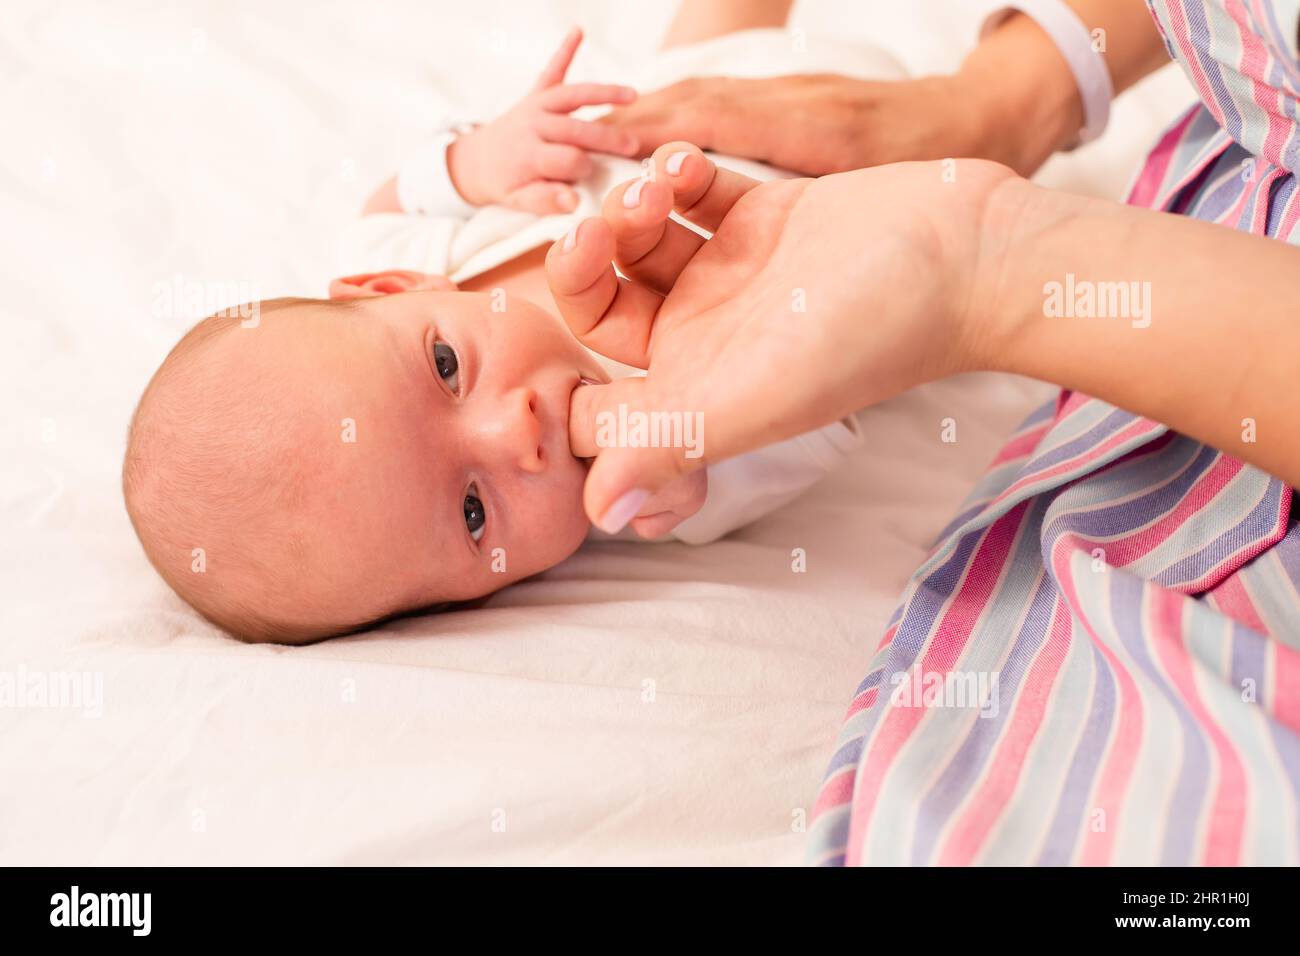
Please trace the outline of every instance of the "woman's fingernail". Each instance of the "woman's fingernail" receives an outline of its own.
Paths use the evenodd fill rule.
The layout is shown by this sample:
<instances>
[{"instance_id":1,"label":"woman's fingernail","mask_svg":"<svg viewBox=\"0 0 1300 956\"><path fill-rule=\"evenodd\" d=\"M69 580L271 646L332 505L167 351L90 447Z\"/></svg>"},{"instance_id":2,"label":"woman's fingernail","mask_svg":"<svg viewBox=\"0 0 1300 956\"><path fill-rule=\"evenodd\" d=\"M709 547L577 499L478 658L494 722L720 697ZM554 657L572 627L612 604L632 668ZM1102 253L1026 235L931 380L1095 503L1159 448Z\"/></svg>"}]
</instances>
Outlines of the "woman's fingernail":
<instances>
[{"instance_id":1,"label":"woman's fingernail","mask_svg":"<svg viewBox=\"0 0 1300 956\"><path fill-rule=\"evenodd\" d=\"M689 151L680 151L670 156L665 164L665 168L668 174L675 176L679 174L682 168L684 162L690 155Z\"/></svg>"},{"instance_id":2,"label":"woman's fingernail","mask_svg":"<svg viewBox=\"0 0 1300 956\"><path fill-rule=\"evenodd\" d=\"M646 179L642 178L633 183L625 192L623 196L623 204L626 208L631 209L636 208L639 204L642 191L647 181Z\"/></svg>"},{"instance_id":3,"label":"woman's fingernail","mask_svg":"<svg viewBox=\"0 0 1300 956\"><path fill-rule=\"evenodd\" d=\"M576 244L577 236L581 223L575 223L568 231L564 238L562 249L564 253L572 252Z\"/></svg>"},{"instance_id":4,"label":"woman's fingernail","mask_svg":"<svg viewBox=\"0 0 1300 956\"><path fill-rule=\"evenodd\" d=\"M649 498L650 492L642 489L634 489L621 495L605 512L598 523L599 528L609 534L615 534L626 526Z\"/></svg>"},{"instance_id":5,"label":"woman's fingernail","mask_svg":"<svg viewBox=\"0 0 1300 956\"><path fill-rule=\"evenodd\" d=\"M567 212L571 212L577 208L578 202L577 194L572 190L567 189L560 192L558 196L558 203L562 211Z\"/></svg>"}]
</instances>

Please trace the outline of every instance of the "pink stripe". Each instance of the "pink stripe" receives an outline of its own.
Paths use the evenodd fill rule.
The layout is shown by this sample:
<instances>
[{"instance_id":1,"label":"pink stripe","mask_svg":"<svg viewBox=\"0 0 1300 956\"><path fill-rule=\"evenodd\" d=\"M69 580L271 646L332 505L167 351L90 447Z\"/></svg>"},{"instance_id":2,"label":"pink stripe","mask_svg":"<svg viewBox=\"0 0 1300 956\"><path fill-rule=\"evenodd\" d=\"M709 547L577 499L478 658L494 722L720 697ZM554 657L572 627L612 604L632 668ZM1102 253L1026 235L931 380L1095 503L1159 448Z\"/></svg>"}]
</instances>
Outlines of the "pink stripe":
<instances>
[{"instance_id":1,"label":"pink stripe","mask_svg":"<svg viewBox=\"0 0 1300 956\"><path fill-rule=\"evenodd\" d=\"M1252 629L1261 634L1267 634L1266 628L1239 574L1232 574L1209 593L1220 613L1243 625Z\"/></svg>"},{"instance_id":2,"label":"pink stripe","mask_svg":"<svg viewBox=\"0 0 1300 956\"><path fill-rule=\"evenodd\" d=\"M1189 111L1180 121L1166 132L1148 155L1145 166L1141 171L1128 196L1127 204L1150 208L1160 193L1160 187L1166 177L1171 162L1196 113L1194 109Z\"/></svg>"},{"instance_id":3,"label":"pink stripe","mask_svg":"<svg viewBox=\"0 0 1300 956\"><path fill-rule=\"evenodd\" d=\"M1300 653L1280 642L1270 641L1272 647L1274 680L1272 712L1277 719L1296 733L1300 733Z\"/></svg>"},{"instance_id":4,"label":"pink stripe","mask_svg":"<svg viewBox=\"0 0 1300 956\"><path fill-rule=\"evenodd\" d=\"M1058 600L1049 635L1038 653L1021 691L1017 694L1013 722L1005 731L990 762L990 771L979 788L967 801L967 809L956 824L940 852L938 863L945 866L966 866L972 863L997 822L1008 808L1019 781L1028 752L1040 730L1051 692L1070 643L1071 629L1069 610L1063 601Z\"/></svg>"},{"instance_id":5,"label":"pink stripe","mask_svg":"<svg viewBox=\"0 0 1300 956\"><path fill-rule=\"evenodd\" d=\"M1111 436L1104 442L1091 448L1077 456L1050 468L1031 473L1016 481L993 500L992 505L1004 500L1026 486L1038 483L1047 479L1076 469L1102 457L1109 451L1132 438L1163 428L1163 426L1145 419L1137 419L1128 426Z\"/></svg>"},{"instance_id":6,"label":"pink stripe","mask_svg":"<svg viewBox=\"0 0 1300 956\"><path fill-rule=\"evenodd\" d=\"M967 572L918 665L923 673L947 673L958 659L1012 554L1012 547L1028 506L1022 503L997 520L988 530L968 566ZM879 729L860 767L861 786L856 790L847 845L846 864L860 866L866 836L882 783L893 762L926 712L924 707L891 707L885 711Z\"/></svg>"},{"instance_id":7,"label":"pink stripe","mask_svg":"<svg viewBox=\"0 0 1300 956\"><path fill-rule=\"evenodd\" d=\"M1187 637L1183 625L1184 596L1166 589L1148 585L1145 589L1150 598L1150 617L1147 640L1169 678L1198 725L1210 738L1216 754L1219 768L1218 781L1211 806L1203 863L1210 866L1231 866L1239 863L1248 797L1244 766L1232 743L1204 705L1193 678L1191 656L1186 646Z\"/></svg>"},{"instance_id":8,"label":"pink stripe","mask_svg":"<svg viewBox=\"0 0 1300 956\"><path fill-rule=\"evenodd\" d=\"M877 653L886 646L891 643L899 625L898 623L888 628L876 648Z\"/></svg>"},{"instance_id":9,"label":"pink stripe","mask_svg":"<svg viewBox=\"0 0 1300 956\"><path fill-rule=\"evenodd\" d=\"M864 691L853 699L843 720L846 721L858 713L868 709L874 704L878 696L879 687L871 687Z\"/></svg>"},{"instance_id":10,"label":"pink stripe","mask_svg":"<svg viewBox=\"0 0 1300 956\"><path fill-rule=\"evenodd\" d=\"M1036 449L1043 437L1056 423L1048 422L1008 441L999 452L990 465L990 469L1006 462L1026 457Z\"/></svg>"},{"instance_id":11,"label":"pink stripe","mask_svg":"<svg viewBox=\"0 0 1300 956\"><path fill-rule=\"evenodd\" d=\"M1226 455L1220 455L1215 465L1198 480L1173 509L1167 512L1156 522L1123 538L1101 541L1093 540L1071 532L1061 534L1070 547L1089 553L1095 548L1103 548L1106 562L1113 567L1125 567L1153 550L1209 505L1243 468L1242 463Z\"/></svg>"},{"instance_id":12,"label":"pink stripe","mask_svg":"<svg viewBox=\"0 0 1300 956\"><path fill-rule=\"evenodd\" d=\"M1277 90L1260 81L1267 70L1271 57L1249 23L1249 17L1239 0L1227 0L1225 7L1227 13L1237 26L1243 50L1240 72L1250 80L1253 100L1264 110L1267 117L1268 129L1260 153L1271 162L1278 162L1282 157L1281 151L1291 127L1289 122L1277 112L1279 95Z\"/></svg>"},{"instance_id":13,"label":"pink stripe","mask_svg":"<svg viewBox=\"0 0 1300 956\"><path fill-rule=\"evenodd\" d=\"M856 774L856 765L844 767L834 776L824 781L811 815L811 821L815 821L825 812L848 803L852 797L853 785Z\"/></svg>"}]
</instances>

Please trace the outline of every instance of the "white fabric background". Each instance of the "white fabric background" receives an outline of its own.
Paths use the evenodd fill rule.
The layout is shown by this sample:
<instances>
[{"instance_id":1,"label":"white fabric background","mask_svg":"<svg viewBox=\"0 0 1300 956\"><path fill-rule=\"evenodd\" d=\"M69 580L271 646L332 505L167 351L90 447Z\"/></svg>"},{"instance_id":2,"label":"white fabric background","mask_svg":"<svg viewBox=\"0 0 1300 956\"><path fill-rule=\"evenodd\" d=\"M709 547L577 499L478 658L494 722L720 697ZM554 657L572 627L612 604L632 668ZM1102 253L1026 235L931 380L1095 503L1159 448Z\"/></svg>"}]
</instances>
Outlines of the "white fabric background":
<instances>
[{"instance_id":1,"label":"white fabric background","mask_svg":"<svg viewBox=\"0 0 1300 956\"><path fill-rule=\"evenodd\" d=\"M128 527L117 486L127 420L143 384L172 343L203 312L254 295L323 294L334 231L427 128L449 117L488 117L522 93L567 25L579 21L590 35L572 76L614 80L655 46L670 4L423 2L393 3L9 3L0 26L0 245L7 288L0 298L0 672L89 670L103 675L103 715L95 720L74 709L0 708L0 863L470 862L475 863L797 863L804 839L794 824L815 793L843 712L906 578L1013 424L1047 390L1014 379L977 375L932 386L862 415L867 447L842 474L780 513L714 546L592 544L565 565L496 597L485 610L405 620L370 634L302 649L244 646L221 635L172 597L146 563ZM804 3L794 21L808 30L874 37L917 72L954 66L991 2ZM1191 97L1178 74L1166 71L1122 102L1104 141L1052 164L1043 177L1054 184L1115 197L1153 135ZM157 293L176 279L230 292L220 301L169 306ZM942 418L958 420L958 443L939 442ZM808 573L791 573L791 549L806 549Z\"/></svg>"}]
</instances>

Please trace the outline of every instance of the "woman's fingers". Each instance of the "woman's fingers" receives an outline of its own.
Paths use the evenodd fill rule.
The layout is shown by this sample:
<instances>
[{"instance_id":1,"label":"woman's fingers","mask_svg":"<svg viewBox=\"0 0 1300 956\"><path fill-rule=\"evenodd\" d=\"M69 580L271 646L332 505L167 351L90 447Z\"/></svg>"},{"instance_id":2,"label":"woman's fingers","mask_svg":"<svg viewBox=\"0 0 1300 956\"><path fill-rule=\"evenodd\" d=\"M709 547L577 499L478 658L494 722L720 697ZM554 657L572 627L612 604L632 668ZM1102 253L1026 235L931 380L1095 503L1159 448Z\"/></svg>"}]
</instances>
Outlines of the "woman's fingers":
<instances>
[{"instance_id":1,"label":"woman's fingers","mask_svg":"<svg viewBox=\"0 0 1300 956\"><path fill-rule=\"evenodd\" d=\"M653 155L656 173L673 188L674 209L683 218L710 232L714 232L738 200L759 184L757 180L718 166L706 157L698 147L686 142L672 142L659 147Z\"/></svg>"},{"instance_id":2,"label":"woman's fingers","mask_svg":"<svg viewBox=\"0 0 1300 956\"><path fill-rule=\"evenodd\" d=\"M580 120L567 115L544 113L537 118L535 129L542 139L551 143L566 144L589 151L634 157L639 151L639 142L634 135L602 124Z\"/></svg>"},{"instance_id":3,"label":"woman's fingers","mask_svg":"<svg viewBox=\"0 0 1300 956\"><path fill-rule=\"evenodd\" d=\"M672 288L680 274L706 240L696 232L667 217L672 210L702 228L713 232L738 199L759 182L717 166L695 146L677 141L659 148L651 158L650 175L615 188L606 198L601 215L611 224L615 238L615 258L622 273L666 295Z\"/></svg>"},{"instance_id":4,"label":"woman's fingers","mask_svg":"<svg viewBox=\"0 0 1300 956\"><path fill-rule=\"evenodd\" d=\"M649 176L623 184L607 196L600 219L584 221L550 249L547 258L547 279L559 310L574 335L589 348L626 364L646 369L652 329L665 295L706 240L668 217L674 205L706 229L716 229L731 207L758 182L715 166L697 147L681 142L668 144L655 152ZM616 260L627 279L620 278L610 263Z\"/></svg>"},{"instance_id":5,"label":"woman's fingers","mask_svg":"<svg viewBox=\"0 0 1300 956\"><path fill-rule=\"evenodd\" d=\"M567 114L583 106L593 105L626 104L635 100L637 93L633 88L623 85L587 83L556 85L537 93L537 101L542 108L551 112Z\"/></svg>"},{"instance_id":6,"label":"woman's fingers","mask_svg":"<svg viewBox=\"0 0 1300 956\"><path fill-rule=\"evenodd\" d=\"M566 34L559 47L539 76L534 86L535 91L547 89L562 82L579 45L583 37L581 29L575 26Z\"/></svg>"},{"instance_id":7,"label":"woman's fingers","mask_svg":"<svg viewBox=\"0 0 1300 956\"><path fill-rule=\"evenodd\" d=\"M601 218L593 218L579 223L562 239L553 244L547 255L546 266L548 284L561 315L575 336L588 348L628 365L643 368L649 366L648 345L653 323L663 299L648 287L617 276L612 264L615 245L611 226Z\"/></svg>"}]
</instances>

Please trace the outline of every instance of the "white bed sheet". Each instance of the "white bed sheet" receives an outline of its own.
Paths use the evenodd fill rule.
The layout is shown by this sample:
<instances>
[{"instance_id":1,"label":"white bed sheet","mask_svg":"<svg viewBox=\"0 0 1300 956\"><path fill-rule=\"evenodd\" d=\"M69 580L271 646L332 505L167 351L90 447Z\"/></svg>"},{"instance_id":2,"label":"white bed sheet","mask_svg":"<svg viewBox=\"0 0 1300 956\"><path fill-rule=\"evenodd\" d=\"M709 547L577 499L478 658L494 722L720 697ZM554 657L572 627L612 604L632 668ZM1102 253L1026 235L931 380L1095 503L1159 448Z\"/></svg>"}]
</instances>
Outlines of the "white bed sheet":
<instances>
[{"instance_id":1,"label":"white bed sheet","mask_svg":"<svg viewBox=\"0 0 1300 956\"><path fill-rule=\"evenodd\" d=\"M591 544L563 566L495 597L484 610L402 620L368 634L301 649L244 646L219 634L168 592L141 556L119 500L118 473L127 421L142 385L175 339L206 310L253 295L321 294L335 228L423 130L445 118L489 115L521 92L566 25L580 21L590 35L573 75L604 80L651 49L668 5L480 2L377 4L10 4L0 27L0 114L8 118L0 165L0 241L8 286L0 302L6 347L0 351L0 509L0 677L83 671L102 676L102 716L74 708L0 707L0 863L798 863L803 843L799 822L815 794L844 710L906 579L1011 427L1048 389L1004 376L970 376L934 385L863 414L867 445L842 473L783 511L712 546ZM917 72L951 66L968 45L986 2L842 3L803 4L797 24L876 37ZM1146 143L1189 97L1178 75L1166 72L1119 105L1110 139L1050 165L1047 182L1116 196ZM196 284L224 301L166 303L163 290ZM939 440L946 417L957 419L958 442ZM791 571L792 549L806 549L807 573Z\"/></svg>"}]
</instances>

